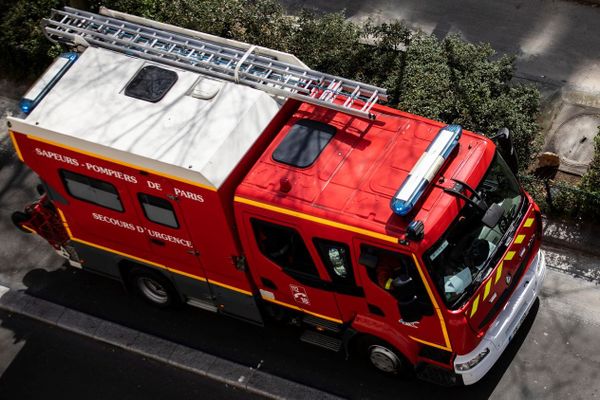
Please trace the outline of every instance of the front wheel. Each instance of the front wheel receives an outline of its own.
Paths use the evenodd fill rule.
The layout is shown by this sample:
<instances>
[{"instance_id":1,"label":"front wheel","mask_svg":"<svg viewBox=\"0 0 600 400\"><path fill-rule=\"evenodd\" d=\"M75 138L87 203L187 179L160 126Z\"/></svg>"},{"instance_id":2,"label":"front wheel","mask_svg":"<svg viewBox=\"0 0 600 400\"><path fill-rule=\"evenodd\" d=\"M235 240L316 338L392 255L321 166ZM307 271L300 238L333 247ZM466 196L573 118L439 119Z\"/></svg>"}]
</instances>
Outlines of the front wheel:
<instances>
[{"instance_id":1,"label":"front wheel","mask_svg":"<svg viewBox=\"0 0 600 400\"><path fill-rule=\"evenodd\" d=\"M175 290L167 279L163 277L159 274L152 271L139 269L140 270L133 270L130 276L131 286L139 296L147 302L155 306L162 308L166 308L177 305L179 301Z\"/></svg>"},{"instance_id":2,"label":"front wheel","mask_svg":"<svg viewBox=\"0 0 600 400\"><path fill-rule=\"evenodd\" d=\"M409 361L390 345L384 341L369 337L362 337L364 338L359 338L358 349L361 356L374 368L384 373L391 375L408 375L411 368Z\"/></svg>"}]
</instances>

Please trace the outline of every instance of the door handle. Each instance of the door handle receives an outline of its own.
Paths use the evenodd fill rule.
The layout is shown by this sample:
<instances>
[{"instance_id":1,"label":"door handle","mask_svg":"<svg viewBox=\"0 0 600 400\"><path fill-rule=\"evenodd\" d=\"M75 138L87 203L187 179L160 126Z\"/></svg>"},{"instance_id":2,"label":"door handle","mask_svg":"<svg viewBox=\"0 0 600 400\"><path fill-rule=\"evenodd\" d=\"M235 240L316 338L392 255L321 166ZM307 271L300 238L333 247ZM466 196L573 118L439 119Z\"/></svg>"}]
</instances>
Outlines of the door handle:
<instances>
[{"instance_id":1,"label":"door handle","mask_svg":"<svg viewBox=\"0 0 600 400\"><path fill-rule=\"evenodd\" d=\"M265 287L273 290L277 290L277 287L270 279L262 277L260 278L262 283Z\"/></svg>"},{"instance_id":2,"label":"door handle","mask_svg":"<svg viewBox=\"0 0 600 400\"><path fill-rule=\"evenodd\" d=\"M165 246L166 243L162 240L154 238L150 238L150 241L155 244L161 246Z\"/></svg>"}]
</instances>

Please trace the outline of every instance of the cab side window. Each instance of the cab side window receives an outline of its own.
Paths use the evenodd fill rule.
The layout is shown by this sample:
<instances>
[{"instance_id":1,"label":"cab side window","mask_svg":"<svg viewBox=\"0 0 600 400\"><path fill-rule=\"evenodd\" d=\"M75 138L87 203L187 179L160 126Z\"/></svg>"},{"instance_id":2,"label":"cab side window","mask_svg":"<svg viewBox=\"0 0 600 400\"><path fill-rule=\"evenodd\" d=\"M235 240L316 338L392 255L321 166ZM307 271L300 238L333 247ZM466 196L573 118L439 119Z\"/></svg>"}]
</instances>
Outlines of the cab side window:
<instances>
[{"instance_id":1,"label":"cab side window","mask_svg":"<svg viewBox=\"0 0 600 400\"><path fill-rule=\"evenodd\" d=\"M422 280L413 260L410 256L401 253L379 248L371 245L362 244L360 247L361 252L359 262L367 268L367 274L372 281L393 296L400 302L412 301L412 297L416 296L426 315L433 313L433 309L429 297Z\"/></svg>"},{"instance_id":2,"label":"cab side window","mask_svg":"<svg viewBox=\"0 0 600 400\"><path fill-rule=\"evenodd\" d=\"M67 192L74 198L120 212L124 211L118 192L114 185L104 181L69 171L60 169L59 173Z\"/></svg>"},{"instance_id":3,"label":"cab side window","mask_svg":"<svg viewBox=\"0 0 600 400\"><path fill-rule=\"evenodd\" d=\"M143 212L147 219L153 222L176 229L180 227L172 205L169 201L158 197L142 193L138 193L138 199L142 207Z\"/></svg>"},{"instance_id":4,"label":"cab side window","mask_svg":"<svg viewBox=\"0 0 600 400\"><path fill-rule=\"evenodd\" d=\"M350 250L346 244L319 238L314 238L313 242L331 278L334 283L349 284L354 284L354 278L350 260Z\"/></svg>"},{"instance_id":5,"label":"cab side window","mask_svg":"<svg viewBox=\"0 0 600 400\"><path fill-rule=\"evenodd\" d=\"M251 222L257 243L260 250L263 255L284 269L287 273L299 274L307 277L319 279L320 278L315 264L300 234L294 229L252 218Z\"/></svg>"}]
</instances>

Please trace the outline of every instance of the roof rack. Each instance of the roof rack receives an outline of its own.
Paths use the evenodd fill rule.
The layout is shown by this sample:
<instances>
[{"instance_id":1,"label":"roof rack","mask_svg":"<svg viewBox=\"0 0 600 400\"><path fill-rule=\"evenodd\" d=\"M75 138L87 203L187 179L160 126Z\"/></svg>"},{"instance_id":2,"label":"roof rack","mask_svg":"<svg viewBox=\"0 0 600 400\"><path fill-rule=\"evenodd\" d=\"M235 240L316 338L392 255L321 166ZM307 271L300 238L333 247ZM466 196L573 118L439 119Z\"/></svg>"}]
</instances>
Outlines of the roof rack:
<instances>
[{"instance_id":1,"label":"roof rack","mask_svg":"<svg viewBox=\"0 0 600 400\"><path fill-rule=\"evenodd\" d=\"M366 119L376 119L371 109L377 102L387 100L386 89L312 70L300 62L294 63L281 61L277 54L295 57L272 50L212 36L106 9L102 10L102 15L65 7L64 10L52 10L51 18L43 19L42 24L46 35L51 41L75 47L101 47L157 62L249 86L275 95L325 107Z\"/></svg>"}]
</instances>

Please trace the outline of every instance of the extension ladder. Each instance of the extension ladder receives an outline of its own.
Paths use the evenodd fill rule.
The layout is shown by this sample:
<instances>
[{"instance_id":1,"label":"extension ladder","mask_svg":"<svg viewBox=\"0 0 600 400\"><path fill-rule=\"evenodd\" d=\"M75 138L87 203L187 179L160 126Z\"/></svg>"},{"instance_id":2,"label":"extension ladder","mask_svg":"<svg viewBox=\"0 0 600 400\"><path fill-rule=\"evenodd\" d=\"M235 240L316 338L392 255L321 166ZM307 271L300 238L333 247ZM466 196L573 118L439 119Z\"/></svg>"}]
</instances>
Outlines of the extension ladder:
<instances>
[{"instance_id":1,"label":"extension ladder","mask_svg":"<svg viewBox=\"0 0 600 400\"><path fill-rule=\"evenodd\" d=\"M387 100L386 90L378 87L312 70L299 63L290 63L276 59L276 51L216 37L198 32L189 31L169 25L106 9L97 14L66 7L62 10L53 10L51 16L42 22L45 34L51 41L77 47L97 46L145 59L204 74L245 85L264 91L272 95L295 99L304 102L325 107L363 118L375 119L375 114L370 111L377 102ZM102 14L118 15L118 18Z\"/></svg>"}]
</instances>

